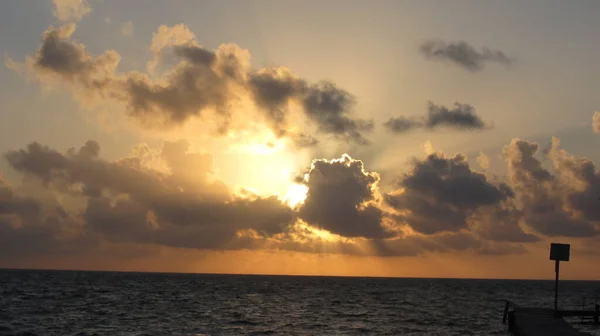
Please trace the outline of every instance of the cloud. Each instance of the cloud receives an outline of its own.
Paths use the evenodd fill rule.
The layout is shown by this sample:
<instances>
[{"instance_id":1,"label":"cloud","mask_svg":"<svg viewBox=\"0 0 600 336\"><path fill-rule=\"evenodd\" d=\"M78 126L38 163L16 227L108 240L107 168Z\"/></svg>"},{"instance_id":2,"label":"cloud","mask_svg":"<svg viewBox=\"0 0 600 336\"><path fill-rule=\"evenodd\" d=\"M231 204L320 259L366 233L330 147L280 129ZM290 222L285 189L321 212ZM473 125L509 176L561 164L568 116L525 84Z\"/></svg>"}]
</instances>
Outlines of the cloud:
<instances>
[{"instance_id":1,"label":"cloud","mask_svg":"<svg viewBox=\"0 0 600 336\"><path fill-rule=\"evenodd\" d=\"M594 133L600 133L600 111L596 111L598 112L595 112L592 118L592 125Z\"/></svg>"},{"instance_id":2,"label":"cloud","mask_svg":"<svg viewBox=\"0 0 600 336\"><path fill-rule=\"evenodd\" d=\"M355 99L351 94L328 81L322 81L312 85L292 74L289 70L281 68L274 69L264 69L251 75L249 81L249 85L256 101L267 113L268 122L281 133L287 126L287 111L290 101L295 101L302 106L309 120L317 124L320 130L324 133L343 137L361 144L369 143L360 133L364 131L369 131L374 127L371 121L351 118L352 109L355 104Z\"/></svg>"},{"instance_id":3,"label":"cloud","mask_svg":"<svg viewBox=\"0 0 600 336\"><path fill-rule=\"evenodd\" d=\"M435 153L436 151L434 147L432 142L429 140L428 140L424 143L423 147L425 154L429 155Z\"/></svg>"},{"instance_id":4,"label":"cloud","mask_svg":"<svg viewBox=\"0 0 600 336\"><path fill-rule=\"evenodd\" d=\"M114 162L109 162L99 158L99 145L93 141L89 141L78 150L72 149L63 154L36 143L29 144L27 149L8 152L5 157L14 169L27 175L37 177L50 189L84 199L86 205L82 217L91 233L109 237L112 241L138 243L151 243L174 247L197 248L223 248L240 241L236 237L239 230L251 229L260 237L268 237L285 231L295 218L292 210L275 197L242 197L234 194L212 174L212 159L210 155L188 152L189 146L186 142L166 142L158 153L151 153L139 148L136 155ZM161 159L169 169L168 173L149 168L145 162Z\"/></svg>"},{"instance_id":5,"label":"cloud","mask_svg":"<svg viewBox=\"0 0 600 336\"><path fill-rule=\"evenodd\" d=\"M340 235L348 237L383 238L393 236L386 229L384 223L384 213L378 206L380 201L377 189L380 178L378 174L365 171L362 161L353 159L347 155L343 155L340 159L328 160L314 160L309 171L306 175L305 183L308 188L307 198L299 210L299 216L307 223Z\"/></svg>"},{"instance_id":6,"label":"cloud","mask_svg":"<svg viewBox=\"0 0 600 336\"><path fill-rule=\"evenodd\" d=\"M314 137L310 135L303 133L296 133L291 136L293 142L296 147L301 148L313 147L317 145L318 145L319 141Z\"/></svg>"},{"instance_id":7,"label":"cloud","mask_svg":"<svg viewBox=\"0 0 600 336\"><path fill-rule=\"evenodd\" d=\"M485 63L493 62L508 65L514 61L501 51L495 50L485 47L480 50L475 49L474 47L463 41L451 42L447 42L440 40L429 40L421 44L420 51L426 58L433 60L449 62L460 66L467 70L475 72L483 69Z\"/></svg>"},{"instance_id":8,"label":"cloud","mask_svg":"<svg viewBox=\"0 0 600 336\"><path fill-rule=\"evenodd\" d=\"M385 128L395 133L404 133L412 130L416 128L424 128L424 122L416 118L404 117L393 117L391 118L383 124Z\"/></svg>"},{"instance_id":9,"label":"cloud","mask_svg":"<svg viewBox=\"0 0 600 336\"><path fill-rule=\"evenodd\" d=\"M467 104L455 103L454 108L448 108L444 106L434 104L430 102L428 106L428 114L423 117L391 117L383 126L393 133L405 133L415 129L435 130L443 127L448 128L452 128L460 130L480 130L492 127L486 124L476 113L474 107Z\"/></svg>"},{"instance_id":10,"label":"cloud","mask_svg":"<svg viewBox=\"0 0 600 336\"><path fill-rule=\"evenodd\" d=\"M144 145L136 147L128 157L112 162L102 159L100 145L94 141L89 141L79 148L72 148L62 153L37 143L31 143L27 148L8 152L5 156L11 167L25 176L27 183L40 183L34 198L17 195L3 179L0 185L0 230L2 234L0 251L5 255L20 256L76 254L98 250L107 244L127 246L136 250L146 245L186 249L282 249L304 252L322 252L352 254L395 255L407 255L482 247L485 243L456 247L444 234L426 239L418 237L402 237L387 228L377 189L378 175L364 171L362 163L347 156L334 160L316 160L306 178L309 194L306 203L294 211L277 198L235 193L214 176L211 155L191 152L186 141L166 142L157 150ZM42 199L40 189L52 197ZM76 205L63 203L68 199L74 199ZM327 229L319 235L314 230Z\"/></svg>"},{"instance_id":11,"label":"cloud","mask_svg":"<svg viewBox=\"0 0 600 336\"><path fill-rule=\"evenodd\" d=\"M600 180L597 172L592 162L586 159L577 159L560 149L558 139L554 138L548 154L556 171L556 175L544 167L535 156L539 150L539 144L517 139L513 139L510 144L504 147L503 154L508 164L508 176L522 206L526 223L538 232L548 236L579 237L593 236L598 234L598 222L600 218L597 205L600 188Z\"/></svg>"},{"instance_id":12,"label":"cloud","mask_svg":"<svg viewBox=\"0 0 600 336\"><path fill-rule=\"evenodd\" d=\"M489 169L490 165L490 159L484 152L480 152L476 159L477 162L480 167L485 170Z\"/></svg>"},{"instance_id":13,"label":"cloud","mask_svg":"<svg viewBox=\"0 0 600 336\"><path fill-rule=\"evenodd\" d=\"M91 12L91 8L89 4L86 0L52 0L54 7L55 7L54 14L59 20L64 22L73 21L78 21Z\"/></svg>"},{"instance_id":14,"label":"cloud","mask_svg":"<svg viewBox=\"0 0 600 336\"><path fill-rule=\"evenodd\" d=\"M107 98L111 96L115 80L112 75L120 61L120 55L111 49L96 57L90 55L83 44L73 42L69 40L75 29L75 24L71 23L56 28L51 26L42 36L43 44L33 57L27 59L25 63L25 70L34 73L37 79L52 82L63 82L69 85L86 99L92 97ZM21 66L9 58L6 65L15 70L22 70Z\"/></svg>"},{"instance_id":15,"label":"cloud","mask_svg":"<svg viewBox=\"0 0 600 336\"><path fill-rule=\"evenodd\" d=\"M121 29L121 33L123 36L127 36L129 37L133 36L133 32L134 26L132 22L131 21L127 21L122 25Z\"/></svg>"},{"instance_id":16,"label":"cloud","mask_svg":"<svg viewBox=\"0 0 600 336\"><path fill-rule=\"evenodd\" d=\"M521 243L517 243L501 241L487 241L470 232L445 232L427 236L419 235L412 235L400 238L381 240L374 240L371 245L375 255L380 256L415 256L427 253L440 253L469 252L481 255L496 255L521 254L527 251L525 247Z\"/></svg>"},{"instance_id":17,"label":"cloud","mask_svg":"<svg viewBox=\"0 0 600 336\"><path fill-rule=\"evenodd\" d=\"M30 196L19 195L3 181L0 196L0 227L4 239L12 242L1 251L18 255L42 253L47 255L92 251L115 245L139 248L152 246L197 250L278 249L314 253L339 253L355 255L401 256L460 251L488 254L522 253L524 249L519 244L536 241L539 237L522 231L523 212L515 206L513 191L505 184L488 180L485 175L472 171L463 155L448 157L436 152L414 162L413 169L401 178L393 192L381 195L379 174L367 171L362 161L353 159L346 155L334 160L314 160L302 181L308 189L306 201L292 209L277 197L233 191L215 175L211 155L191 151L187 141L164 142L160 148L154 149L144 145L136 146L127 157L114 161L101 159L101 147L96 141L88 141L82 146L62 153L38 143L31 143L24 149L10 151L4 155L11 167L22 174L26 183L38 185Z\"/></svg>"},{"instance_id":18,"label":"cloud","mask_svg":"<svg viewBox=\"0 0 600 336\"><path fill-rule=\"evenodd\" d=\"M439 153L431 153L422 160L415 160L410 171L402 176L397 183L397 190L384 195L386 202L397 211L396 218L421 234L430 235L445 232L457 232L472 229L489 240L519 242L536 240L533 236L525 233L519 226L520 213L513 203L514 194L510 186L501 182L492 182L483 174L472 170L467 161L467 157L462 154L449 157Z\"/></svg>"},{"instance_id":19,"label":"cloud","mask_svg":"<svg viewBox=\"0 0 600 336\"><path fill-rule=\"evenodd\" d=\"M81 223L67 212L55 198L49 197L42 200L39 192L36 198L18 194L0 175L0 255L8 259L27 256L39 256L49 253L60 254L69 253L74 250L93 243L89 238L82 234L78 240L72 238L80 233Z\"/></svg>"},{"instance_id":20,"label":"cloud","mask_svg":"<svg viewBox=\"0 0 600 336\"><path fill-rule=\"evenodd\" d=\"M44 82L67 84L83 102L105 104L109 102L118 102L130 116L148 129L166 129L179 126L194 118L216 117L218 133L225 134L233 127L244 127L262 120L271 128L276 136L293 138L300 133L307 134L301 127L317 127L313 130L319 134L330 136L336 139L361 144L369 144L363 133L373 130L373 121L357 118L354 114L355 98L348 92L329 81L308 82L284 68L253 69L250 65L250 53L234 44L222 44L215 50L206 49L197 42L196 37L185 25L161 26L153 36L150 48L154 57L148 64L148 73L136 72L116 72L121 57L115 50L108 50L97 57L88 52L83 44L74 42L70 38L75 29L74 23L58 27L51 27L43 34L41 46L34 56L27 59L24 65L29 74ZM254 117L247 105L248 101L260 114ZM19 68L17 63L9 59L7 63L13 70ZM159 76L156 70L166 68ZM299 141L299 145L306 145L307 141ZM292 106L300 107L299 112L295 111Z\"/></svg>"},{"instance_id":21,"label":"cloud","mask_svg":"<svg viewBox=\"0 0 600 336\"><path fill-rule=\"evenodd\" d=\"M4 155L10 166L24 178L18 187L12 187L0 176L0 255L38 255L75 253L108 246L134 246L137 252L155 248L207 250L258 249L360 255L403 256L461 251L483 254L523 253L527 244L555 236L584 237L597 236L600 223L598 201L600 174L591 160L572 156L554 139L544 154L545 162L537 158L539 145L515 138L502 151L508 167L507 179L493 177L472 169L463 153L448 155L436 151L429 141L425 146L426 158L413 159L409 172L396 171L397 182L382 187L380 175L346 154L334 159L315 159L299 181L307 190L306 200L292 208L277 196L234 190L218 177L211 154L193 151L188 141L166 141L157 149L143 144L135 147L128 156L112 162L103 158L100 144L91 140L64 153L35 142ZM357 116L355 96L329 80L309 81L285 67L252 68L250 52L234 44L223 44L212 50L201 45L186 25L159 26L150 43L151 59L145 71L118 71L120 55L112 49L96 55L71 38L79 20L91 10L85 1L54 1L61 24L47 28L38 50L20 65L10 59L7 64L14 69L23 69L40 83L65 85L84 106L111 103L147 129L170 130L196 119L216 124L218 133L228 137L230 132L268 127L275 137L285 137L297 147L314 147L325 137L364 145L371 142L365 135L374 129L374 121ZM470 105L458 103L449 107L429 103L427 115L391 118L383 125L394 133L405 133L414 129L435 130L441 129L480 130L491 128ZM420 47L427 57L452 62L472 71L481 70L488 61L509 64L513 61L501 52L485 49L478 51L464 42L450 43L430 41ZM489 169L489 158L482 152L475 161L484 169ZM593 118L596 131L597 112Z\"/></svg>"},{"instance_id":22,"label":"cloud","mask_svg":"<svg viewBox=\"0 0 600 336\"><path fill-rule=\"evenodd\" d=\"M535 242L541 239L537 234L525 232L524 228L525 224L523 216L523 211L517 207L514 199L510 199L497 206L489 207L484 207L473 213L469 221L472 230L478 234L483 239L496 242L503 242L520 243Z\"/></svg>"},{"instance_id":23,"label":"cloud","mask_svg":"<svg viewBox=\"0 0 600 336\"><path fill-rule=\"evenodd\" d=\"M425 124L425 128L429 129L433 129L444 126L467 130L476 129L482 129L486 128L486 124L475 114L475 110L471 105L456 103L454 108L449 108L431 103L429 105L429 112Z\"/></svg>"}]
</instances>

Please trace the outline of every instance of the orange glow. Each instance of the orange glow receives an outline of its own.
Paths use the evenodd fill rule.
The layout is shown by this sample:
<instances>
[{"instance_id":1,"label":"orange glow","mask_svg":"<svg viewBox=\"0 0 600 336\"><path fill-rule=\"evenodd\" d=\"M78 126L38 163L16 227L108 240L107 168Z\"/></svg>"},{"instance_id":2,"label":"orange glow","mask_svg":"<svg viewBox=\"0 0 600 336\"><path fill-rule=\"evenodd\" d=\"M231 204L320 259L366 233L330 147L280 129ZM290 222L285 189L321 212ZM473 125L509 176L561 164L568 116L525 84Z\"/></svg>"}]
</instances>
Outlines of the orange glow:
<instances>
[{"instance_id":1,"label":"orange glow","mask_svg":"<svg viewBox=\"0 0 600 336\"><path fill-rule=\"evenodd\" d=\"M290 185L286 194L283 200L292 207L295 207L303 203L307 197L308 187L304 185L294 183Z\"/></svg>"},{"instance_id":2,"label":"orange glow","mask_svg":"<svg viewBox=\"0 0 600 336\"><path fill-rule=\"evenodd\" d=\"M464 253L448 254L430 254L419 257L388 257L350 256L328 253L318 254L284 251L250 251L246 250L232 251L203 251L152 246L131 246L111 244L98 251L63 257L23 257L2 262L3 267L131 271L251 274L323 275L344 276L422 277L498 278L517 279L530 278L551 279L554 275L553 263L540 261L547 259L547 246L530 254L509 256L476 256ZM564 263L564 279L583 279L600 280L600 274L596 271L596 261L593 257L580 255L577 263Z\"/></svg>"},{"instance_id":3,"label":"orange glow","mask_svg":"<svg viewBox=\"0 0 600 336\"><path fill-rule=\"evenodd\" d=\"M319 239L330 242L337 242L342 240L346 240L346 238L344 238L338 235L333 234L327 230L316 228L306 224L305 223L304 228L310 232L311 234Z\"/></svg>"}]
</instances>

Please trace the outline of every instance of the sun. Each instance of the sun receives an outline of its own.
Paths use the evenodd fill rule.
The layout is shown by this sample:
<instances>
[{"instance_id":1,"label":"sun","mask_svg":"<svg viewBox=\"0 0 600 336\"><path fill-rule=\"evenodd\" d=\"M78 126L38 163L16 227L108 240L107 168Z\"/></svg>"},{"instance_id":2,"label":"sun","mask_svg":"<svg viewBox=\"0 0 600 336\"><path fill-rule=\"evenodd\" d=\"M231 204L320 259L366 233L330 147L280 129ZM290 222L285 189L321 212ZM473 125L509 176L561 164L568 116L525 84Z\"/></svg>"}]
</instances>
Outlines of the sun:
<instances>
[{"instance_id":1,"label":"sun","mask_svg":"<svg viewBox=\"0 0 600 336\"><path fill-rule=\"evenodd\" d=\"M304 202L307 197L308 187L304 185L300 184L293 183L289 187L284 198L284 202L285 202L292 207L295 207L300 204Z\"/></svg>"}]
</instances>

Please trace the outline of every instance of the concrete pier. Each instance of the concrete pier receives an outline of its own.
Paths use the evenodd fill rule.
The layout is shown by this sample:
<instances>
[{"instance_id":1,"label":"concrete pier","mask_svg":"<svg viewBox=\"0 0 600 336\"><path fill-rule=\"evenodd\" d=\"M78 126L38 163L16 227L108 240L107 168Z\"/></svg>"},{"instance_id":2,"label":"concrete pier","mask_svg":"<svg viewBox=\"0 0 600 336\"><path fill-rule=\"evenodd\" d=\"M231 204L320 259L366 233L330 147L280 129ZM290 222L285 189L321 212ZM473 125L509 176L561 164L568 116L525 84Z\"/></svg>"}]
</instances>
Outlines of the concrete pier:
<instances>
[{"instance_id":1,"label":"concrete pier","mask_svg":"<svg viewBox=\"0 0 600 336\"><path fill-rule=\"evenodd\" d=\"M511 311L507 312L509 332L516 336L556 336L560 335L565 336L590 336L593 334L579 331L574 328L561 317L555 313L555 310L548 308L537 308L516 307Z\"/></svg>"}]
</instances>

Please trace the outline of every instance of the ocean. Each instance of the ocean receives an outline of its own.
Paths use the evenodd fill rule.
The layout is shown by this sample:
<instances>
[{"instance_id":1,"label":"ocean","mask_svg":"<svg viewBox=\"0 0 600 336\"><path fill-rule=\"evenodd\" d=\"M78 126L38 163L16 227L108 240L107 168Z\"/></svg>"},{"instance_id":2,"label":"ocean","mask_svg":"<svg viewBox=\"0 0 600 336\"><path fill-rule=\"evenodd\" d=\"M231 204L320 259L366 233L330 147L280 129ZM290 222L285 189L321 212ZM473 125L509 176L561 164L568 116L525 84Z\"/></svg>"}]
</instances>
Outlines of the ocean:
<instances>
[{"instance_id":1,"label":"ocean","mask_svg":"<svg viewBox=\"0 0 600 336\"><path fill-rule=\"evenodd\" d=\"M76 335L80 336L103 335L381 335L507 335L506 326L502 324L503 299L508 299L522 305L532 304L553 307L553 281L442 279L277 276L181 274L60 271L0 270L0 335ZM593 305L594 296L600 297L600 282L561 281L561 308L581 308L583 296ZM600 327L576 325L577 328L600 335Z\"/></svg>"}]
</instances>

